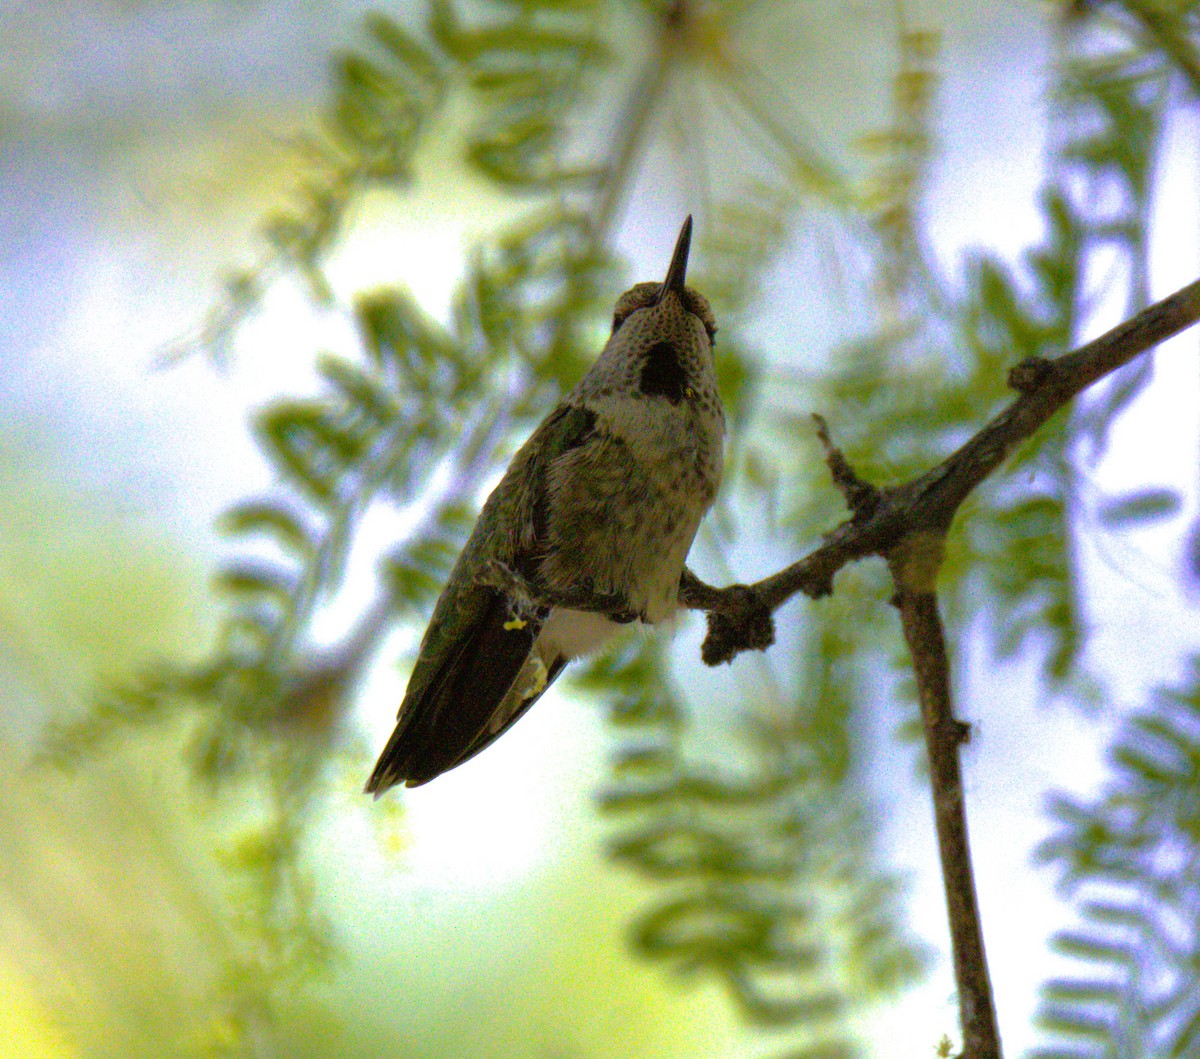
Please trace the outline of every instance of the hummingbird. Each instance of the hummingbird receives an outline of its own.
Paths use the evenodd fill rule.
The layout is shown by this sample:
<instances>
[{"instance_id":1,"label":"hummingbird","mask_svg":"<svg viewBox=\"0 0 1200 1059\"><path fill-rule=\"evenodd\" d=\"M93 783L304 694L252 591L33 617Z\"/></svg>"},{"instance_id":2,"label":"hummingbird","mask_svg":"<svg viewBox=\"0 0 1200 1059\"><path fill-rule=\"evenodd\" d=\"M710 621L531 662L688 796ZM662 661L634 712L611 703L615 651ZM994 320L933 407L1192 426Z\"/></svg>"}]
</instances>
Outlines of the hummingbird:
<instances>
[{"instance_id":1,"label":"hummingbird","mask_svg":"<svg viewBox=\"0 0 1200 1059\"><path fill-rule=\"evenodd\" d=\"M435 606L399 710L397 723L365 787L377 797L396 784L421 785L474 756L503 734L533 705L572 659L594 651L630 623L660 624L675 614L685 561L701 520L714 501L723 470L724 414L717 387L713 351L715 320L707 299L684 283L693 225L689 215L680 231L664 282L639 282L616 300L610 335L598 359L524 443L487 500Z\"/></svg>"}]
</instances>

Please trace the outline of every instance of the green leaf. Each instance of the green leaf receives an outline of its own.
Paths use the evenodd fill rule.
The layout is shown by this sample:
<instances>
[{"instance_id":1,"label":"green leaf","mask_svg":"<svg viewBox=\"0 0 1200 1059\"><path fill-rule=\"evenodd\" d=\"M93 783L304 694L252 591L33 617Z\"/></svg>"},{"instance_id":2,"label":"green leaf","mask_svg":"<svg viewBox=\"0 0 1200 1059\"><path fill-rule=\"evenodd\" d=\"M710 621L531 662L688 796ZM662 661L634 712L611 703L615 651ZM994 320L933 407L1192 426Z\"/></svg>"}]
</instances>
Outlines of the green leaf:
<instances>
[{"instance_id":1,"label":"green leaf","mask_svg":"<svg viewBox=\"0 0 1200 1059\"><path fill-rule=\"evenodd\" d=\"M442 63L433 53L392 19L378 12L371 12L366 17L365 23L368 32L398 63L400 69L406 71L412 81L425 87L432 94L441 93L447 76Z\"/></svg>"},{"instance_id":2,"label":"green leaf","mask_svg":"<svg viewBox=\"0 0 1200 1059\"><path fill-rule=\"evenodd\" d=\"M1188 1055L1195 1035L1194 955L1200 946L1200 931L1193 913L1200 887L1194 867L1200 839L1195 802L1196 774L1191 762L1200 758L1199 661L1193 660L1193 671L1181 687L1159 689L1149 707L1125 722L1115 739L1109 776L1099 794L1087 800L1058 796L1051 805L1056 832L1038 853L1064 867L1067 881L1080 893L1079 927L1061 932L1054 940L1055 949L1079 962L1079 973L1046 982L1038 1021L1055 1043L1093 1042L1099 1055L1164 1054L1161 1043Z\"/></svg>"},{"instance_id":3,"label":"green leaf","mask_svg":"<svg viewBox=\"0 0 1200 1059\"><path fill-rule=\"evenodd\" d=\"M420 392L434 388L435 375L448 367L461 368L465 356L452 337L416 305L407 293L389 289L376 291L361 297L356 304L356 318L369 355L376 367L395 371L407 385Z\"/></svg>"},{"instance_id":4,"label":"green leaf","mask_svg":"<svg viewBox=\"0 0 1200 1059\"><path fill-rule=\"evenodd\" d=\"M220 516L217 527L221 532L236 536L264 534L274 538L284 548L300 556L309 557L315 552L316 538L313 530L306 524L304 516L292 504L280 499L243 500Z\"/></svg>"},{"instance_id":5,"label":"green leaf","mask_svg":"<svg viewBox=\"0 0 1200 1059\"><path fill-rule=\"evenodd\" d=\"M284 401L259 414L255 429L281 475L319 505L328 505L335 499L347 461L339 457L340 444L335 441L337 431L327 409L318 402L296 402Z\"/></svg>"},{"instance_id":6,"label":"green leaf","mask_svg":"<svg viewBox=\"0 0 1200 1059\"><path fill-rule=\"evenodd\" d=\"M1182 498L1177 490L1166 488L1147 488L1124 496L1105 501L1099 511L1100 522L1113 528L1125 528L1135 524L1155 521L1178 514L1182 508Z\"/></svg>"},{"instance_id":7,"label":"green leaf","mask_svg":"<svg viewBox=\"0 0 1200 1059\"><path fill-rule=\"evenodd\" d=\"M395 397L377 375L363 370L339 357L324 354L317 361L317 371L372 430L390 426L400 413L400 407Z\"/></svg>"},{"instance_id":8,"label":"green leaf","mask_svg":"<svg viewBox=\"0 0 1200 1059\"><path fill-rule=\"evenodd\" d=\"M284 608L289 607L298 581L295 572L261 561L243 559L228 564L218 571L214 578L215 587L222 591L244 596L265 596Z\"/></svg>"}]
</instances>

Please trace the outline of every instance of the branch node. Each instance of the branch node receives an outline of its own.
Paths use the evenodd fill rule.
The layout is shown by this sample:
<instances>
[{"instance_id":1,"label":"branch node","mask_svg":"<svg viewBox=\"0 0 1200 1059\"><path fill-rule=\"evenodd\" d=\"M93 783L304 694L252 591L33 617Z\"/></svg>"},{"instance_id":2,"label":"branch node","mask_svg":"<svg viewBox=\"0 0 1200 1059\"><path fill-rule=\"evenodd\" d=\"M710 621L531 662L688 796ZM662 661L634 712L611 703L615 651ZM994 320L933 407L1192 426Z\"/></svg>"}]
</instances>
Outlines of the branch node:
<instances>
[{"instance_id":1,"label":"branch node","mask_svg":"<svg viewBox=\"0 0 1200 1059\"><path fill-rule=\"evenodd\" d=\"M1007 383L1010 388L1022 394L1029 394L1044 386L1048 381L1059 377L1060 373L1053 361L1039 356L1031 356L1021 361L1010 369L1007 378Z\"/></svg>"},{"instance_id":2,"label":"branch node","mask_svg":"<svg viewBox=\"0 0 1200 1059\"><path fill-rule=\"evenodd\" d=\"M771 608L754 587L745 585L733 585L721 591L725 597L720 610L709 610L707 616L708 632L701 648L702 659L707 666L714 666L730 661L743 650L764 650L775 642L775 631Z\"/></svg>"},{"instance_id":3,"label":"branch node","mask_svg":"<svg viewBox=\"0 0 1200 1059\"><path fill-rule=\"evenodd\" d=\"M963 721L957 718L951 718L951 725L952 728L951 737L956 745L962 746L970 743L972 732L972 726L969 722Z\"/></svg>"},{"instance_id":4,"label":"branch node","mask_svg":"<svg viewBox=\"0 0 1200 1059\"><path fill-rule=\"evenodd\" d=\"M892 600L893 605L900 606L902 593L931 593L935 590L937 577L944 558L944 534L927 530L908 533L887 554L886 558L898 591Z\"/></svg>"},{"instance_id":5,"label":"branch node","mask_svg":"<svg viewBox=\"0 0 1200 1059\"><path fill-rule=\"evenodd\" d=\"M859 476L841 451L832 442L826 421L819 413L812 413L817 435L823 447L825 460L834 484L842 494L848 507L853 513L856 519L869 517L877 506L880 498L880 492L876 487Z\"/></svg>"},{"instance_id":6,"label":"branch node","mask_svg":"<svg viewBox=\"0 0 1200 1059\"><path fill-rule=\"evenodd\" d=\"M834 573L824 571L818 576L813 576L801 582L800 589L810 598L815 600L831 596L834 589Z\"/></svg>"}]
</instances>

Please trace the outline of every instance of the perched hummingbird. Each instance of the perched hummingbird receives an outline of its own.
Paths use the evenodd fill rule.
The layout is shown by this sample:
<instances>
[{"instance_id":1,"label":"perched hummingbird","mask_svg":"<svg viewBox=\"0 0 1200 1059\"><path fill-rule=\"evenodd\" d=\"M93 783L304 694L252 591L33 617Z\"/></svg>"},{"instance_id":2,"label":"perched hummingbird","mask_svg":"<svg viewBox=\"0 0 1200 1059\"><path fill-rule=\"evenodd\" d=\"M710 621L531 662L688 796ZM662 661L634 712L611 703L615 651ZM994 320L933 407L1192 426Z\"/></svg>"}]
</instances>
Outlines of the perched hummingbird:
<instances>
[{"instance_id":1,"label":"perched hummingbird","mask_svg":"<svg viewBox=\"0 0 1200 1059\"><path fill-rule=\"evenodd\" d=\"M424 783L480 752L519 719L559 675L569 660L594 650L629 622L659 623L675 613L681 576L699 522L714 501L723 467L724 415L717 389L713 358L714 318L707 300L684 283L692 228L690 215L682 226L664 283L640 282L617 299L610 336L598 360L521 447L485 505L435 607L391 735L365 787L377 796L401 781L410 787Z\"/></svg>"}]
</instances>

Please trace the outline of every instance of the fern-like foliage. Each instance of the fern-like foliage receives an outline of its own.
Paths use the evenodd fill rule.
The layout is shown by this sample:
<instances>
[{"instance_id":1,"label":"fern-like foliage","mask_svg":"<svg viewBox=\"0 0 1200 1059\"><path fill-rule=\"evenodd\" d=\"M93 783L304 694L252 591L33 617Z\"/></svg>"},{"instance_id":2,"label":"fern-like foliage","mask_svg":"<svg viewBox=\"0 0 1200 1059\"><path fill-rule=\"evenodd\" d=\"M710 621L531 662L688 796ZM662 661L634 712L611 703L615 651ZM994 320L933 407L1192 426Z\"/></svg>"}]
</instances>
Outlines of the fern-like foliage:
<instances>
[{"instance_id":1,"label":"fern-like foliage","mask_svg":"<svg viewBox=\"0 0 1200 1059\"><path fill-rule=\"evenodd\" d=\"M1193 662L1191 674L1177 687L1157 691L1149 708L1125 721L1110 752L1110 775L1097 798L1056 797L1050 806L1056 832L1041 848L1041 857L1062 869L1062 887L1077 901L1079 924L1056 935L1053 948L1072 963L1072 974L1045 983L1038 1020L1049 1042L1034 1053L1040 1059L1104 1059L1185 1057L1200 1053L1200 981L1195 970L1200 959L1200 662Z\"/></svg>"},{"instance_id":2,"label":"fern-like foliage","mask_svg":"<svg viewBox=\"0 0 1200 1059\"><path fill-rule=\"evenodd\" d=\"M1150 197L1168 87L1176 71L1169 58L1123 37L1106 36L1114 24L1085 18L1065 31L1051 117L1052 157L1040 198L1046 234L1016 267L986 254L968 260L959 292L953 295L923 262L917 235L910 235L915 209L884 205L878 216L882 286L891 296L879 330L844 348L820 383L829 396L821 406L859 473L879 482L918 474L943 458L1011 397L1004 387L1008 369L1022 358L1056 356L1077 344L1101 297L1119 294L1128 313L1145 306ZM950 540L942 579L944 602L957 624L986 608L999 657L1034 648L1044 657L1044 676L1055 689L1088 685L1080 664L1087 626L1078 595L1073 522L1086 515L1078 495L1083 443L1098 446L1114 418L1151 377L1144 357L1101 393L1022 448L1002 476L974 495ZM928 41L921 36L903 48L905 94L898 93L896 132L877 141L886 146L896 140L910 151L924 140L914 132L928 85ZM882 170L882 187L918 189L919 161L902 156ZM1093 277L1098 259L1117 263L1099 286ZM1156 517L1162 509L1152 504L1145 517ZM937 407L936 417L922 415L925 407ZM893 169L907 179L885 179Z\"/></svg>"},{"instance_id":3,"label":"fern-like foliage","mask_svg":"<svg viewBox=\"0 0 1200 1059\"><path fill-rule=\"evenodd\" d=\"M672 690L662 648L632 644L591 664L583 681L610 702L610 717L622 737L610 786L602 795L601 808L615 823L609 854L653 884L659 895L631 926L634 950L682 975L710 977L724 984L750 1023L776 1029L791 1027L788 1056L858 1055L853 1022L868 1002L910 980L920 968L919 953L896 926L897 884L872 866L873 825L854 787L837 781L845 759L832 768L818 750L838 741L827 717L805 704L744 718L735 743L722 742L719 767L695 744L685 704ZM849 714L844 703L829 713L844 724Z\"/></svg>"},{"instance_id":4,"label":"fern-like foliage","mask_svg":"<svg viewBox=\"0 0 1200 1059\"><path fill-rule=\"evenodd\" d=\"M1141 46L1138 33L1126 18L1111 22L1115 7L1099 18L1076 26L1065 38L1058 92L1060 142L1056 155L1059 186L1079 205L1089 249L1114 249L1126 292L1126 310L1132 313L1148 304L1148 261L1150 209L1154 175L1175 68L1168 54ZM1101 439L1112 417L1149 382L1151 362L1144 358L1130 365L1078 423L1094 440Z\"/></svg>"},{"instance_id":5,"label":"fern-like foliage","mask_svg":"<svg viewBox=\"0 0 1200 1059\"><path fill-rule=\"evenodd\" d=\"M98 697L86 717L53 733L46 752L64 763L133 726L181 718L189 733L187 763L214 792L252 798L262 811L227 841L221 854L242 928L245 955L230 972L242 1009L268 1011L279 990L295 989L304 966L323 962L332 950L306 865L305 839L354 684L391 623L424 619L467 532L481 486L503 455L583 372L602 342L617 282L606 245L615 206L636 176L634 152L656 100L639 96L647 77L636 77L615 138L568 150L571 125L595 116L610 55L595 5L497 2L466 17L446 0L434 0L421 35L379 15L368 19L365 47L336 62L334 98L293 206L267 223L265 256L236 278L202 337L218 350L280 271L305 274L316 297L329 298L321 268L362 190L385 185L401 191L415 178L414 156L448 98L469 98L477 116L467 133L462 163L484 180L528 199L528 211L473 252L447 328L436 324L401 290L364 293L353 309L360 347L356 355L324 355L319 362L320 388L312 398L280 400L259 412L253 427L278 481L269 494L237 504L220 522L236 549L216 579L228 608L213 651L197 665L161 665ZM619 724L615 785L603 801L614 822L613 857L652 879L648 906L635 928L635 948L650 959L722 978L752 1021L777 1026L820 1024L810 1043L848 1055L852 984L892 987L915 969L914 953L897 931L894 885L873 863L870 807L854 788L799 764L827 733L784 728L745 741L747 778L689 772L690 715L663 679L661 657L629 647L626 655L598 661L587 678L623 716L634 702L657 717L673 716L673 756L658 763L658 797L631 797L628 785L647 733ZM365 521L397 506L415 515L415 526L377 559L379 598L350 635L332 650L313 650L311 624L339 594ZM752 407L752 374L735 341L721 344L721 385L732 421L745 421ZM750 289L757 260L742 248L710 269L719 312L735 307L721 289ZM676 32L668 11L634 5L632 16ZM695 778L707 819L679 809Z\"/></svg>"},{"instance_id":6,"label":"fern-like foliage","mask_svg":"<svg viewBox=\"0 0 1200 1059\"><path fill-rule=\"evenodd\" d=\"M1156 691L1150 708L1124 722L1110 753L1110 776L1098 799L1056 797L1050 806L1056 835L1042 847L1042 857L1062 868L1064 888L1076 899L1080 924L1055 936L1054 948L1074 964L1068 973L1044 983L1039 1021L1048 1041L1036 1054L1043 1059L1184 1056L1200 1052L1200 995L1196 991L1197 837L1194 806L1198 749L1196 670L1182 686ZM1059 99L1063 117L1058 172L1065 194L1092 207L1080 210L1082 242L1087 251L1116 247L1131 310L1147 301L1146 260L1153 176L1170 102L1175 92L1195 93L1196 5L1098 4L1069 26ZM1126 370L1074 419L1075 437L1097 446L1114 416L1150 380L1150 360ZM1170 490L1152 489L1099 504L1102 523L1117 529L1179 511L1179 498Z\"/></svg>"},{"instance_id":7,"label":"fern-like foliage","mask_svg":"<svg viewBox=\"0 0 1200 1059\"><path fill-rule=\"evenodd\" d=\"M1050 430L1023 448L1008 466L1021 485L1000 481L983 491L973 511L966 544L970 568L987 580L989 604L1002 616L995 645L1001 658L1034 646L1045 656L1044 673L1053 685L1061 685L1075 673L1083 643L1084 620L1076 594L1069 506L1073 488L1070 431ZM1014 278L994 261L980 261L974 266L966 320L968 340L975 357L971 391L982 395L991 389L997 402L1005 395L998 389L1006 366L1028 357L1051 357L1071 347L1078 329L1087 248L1084 223L1069 199L1054 191L1047 193L1043 212L1049 226L1045 243L1026 260L1033 288L1023 297Z\"/></svg>"},{"instance_id":8,"label":"fern-like foliage","mask_svg":"<svg viewBox=\"0 0 1200 1059\"><path fill-rule=\"evenodd\" d=\"M229 276L194 345L216 356L226 354L239 326L259 309L263 294L280 274L294 273L306 278L314 298L327 302L331 295L323 273L326 258L351 221L350 212L366 192L381 189L401 195L415 186L415 158L450 100L477 116L467 136L463 165L508 190L535 193L597 183L597 168L573 166L562 161L567 119L583 89L584 77L604 69L608 52L596 29L600 9L590 4L539 2L490 4L490 19L466 22L450 0L431 0L424 19L423 35L380 12L366 17L363 47L334 57L332 97L319 130L300 139L299 156L304 174L288 207L272 215L263 226L263 246L258 258Z\"/></svg>"},{"instance_id":9,"label":"fern-like foliage","mask_svg":"<svg viewBox=\"0 0 1200 1059\"><path fill-rule=\"evenodd\" d=\"M1089 308L1084 280L1092 253L1115 245L1126 260L1130 308L1144 302L1148 201L1168 87L1191 83L1195 5L1103 4L1104 27L1084 17L1064 48L1053 162L1043 197L1046 237L1017 269L980 256L952 295L922 246L921 189L934 153L937 35L900 26L891 122L862 145L874 168L856 185L766 103L763 75L734 46L755 4L560 0L430 1L413 29L379 13L368 18L361 47L335 60L331 101L320 129L308 138L293 203L266 221L262 256L232 277L200 340L219 354L279 274L303 275L315 299L333 298L323 267L365 190L412 191L423 143L446 127L449 109L470 115L458 158L463 170L519 203L520 216L473 247L447 326L435 322L401 289L363 292L351 307L359 349L320 358L318 393L260 409L253 429L276 475L274 489L236 505L221 521L235 552L216 577L226 614L211 652L199 664L163 663L97 695L87 716L54 732L46 752L63 763L136 726L175 720L186 733L188 767L219 796L233 791L256 808L221 850L247 946L233 973L247 1012L297 983L297 969L326 962L332 949L304 858L311 819L332 767L363 763L337 737L356 682L390 625L424 621L465 537L487 478L596 356L618 286L613 232L679 71L715 90L766 145L774 167L749 164L708 225L694 274L720 318L719 377L733 436L727 481L706 546L719 558L740 536L733 499L768 507L784 548L807 549L839 508L793 391L772 391L739 329L754 308L763 274L804 212L827 207L866 273L879 314L804 384L803 408L821 408L858 471L881 484L921 472L944 457L1003 402L1005 370L1022 357L1057 354L1074 343ZM854 741L897 640L878 569L841 573L836 598L801 612L794 666L739 703L729 742L715 755L684 691L671 685L664 646L626 643L587 666L575 682L609 705L615 744L612 778L601 795L614 862L646 880L646 904L630 930L637 953L667 968L723 983L750 1023L789 1031L794 1056L853 1056L861 1008L917 974L921 955L901 926L900 888L876 855L874 805ZM1084 633L1070 552L1076 440L1102 431L1146 377L1135 373L1060 431L1048 431L1016 457L1022 483L984 490L949 545L945 598L959 624L986 607L1005 616L997 646L1011 652L1037 642L1056 687L1077 675ZM379 598L339 646L316 651L311 627L342 589L368 520L399 508L411 517L385 554L372 556ZM637 48L613 35L635 26ZM1125 523L1147 507L1125 506ZM1100 217L1090 201L1114 204Z\"/></svg>"},{"instance_id":10,"label":"fern-like foliage","mask_svg":"<svg viewBox=\"0 0 1200 1059\"><path fill-rule=\"evenodd\" d=\"M362 355L355 359L327 356L319 364L323 387L314 398L282 400L260 411L254 427L278 477L275 491L236 505L220 523L240 547L215 580L228 605L215 647L199 665L157 664L135 679L99 692L86 715L49 733L43 754L67 765L132 727L183 718L190 734L185 758L193 774L217 794L259 807L219 850L244 944L227 973L237 1008L247 1019L310 978L332 953L328 924L320 911L305 852L306 835L330 760L337 763L342 720L357 679L392 621L428 613L471 526L475 500L502 437L527 432L543 407L557 399L573 332L545 326L565 312L581 322L597 320L587 296L602 265L578 216L549 210L512 229L473 263L455 303L451 329L432 322L405 294L390 290L362 296L355 309ZM375 509L411 503L421 497L420 525L377 559L380 596L353 634L332 650L316 651L309 644L310 623L338 593L359 528Z\"/></svg>"}]
</instances>

